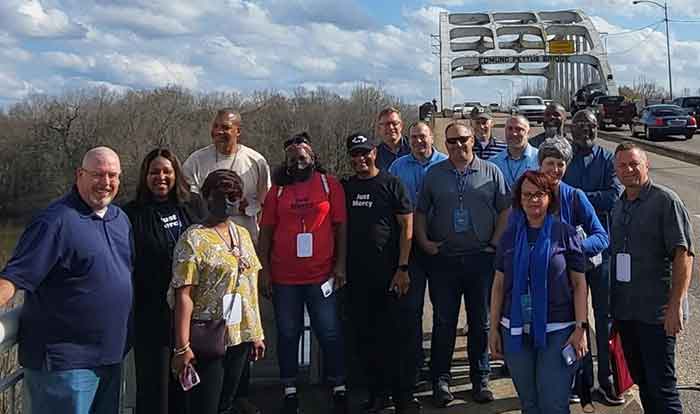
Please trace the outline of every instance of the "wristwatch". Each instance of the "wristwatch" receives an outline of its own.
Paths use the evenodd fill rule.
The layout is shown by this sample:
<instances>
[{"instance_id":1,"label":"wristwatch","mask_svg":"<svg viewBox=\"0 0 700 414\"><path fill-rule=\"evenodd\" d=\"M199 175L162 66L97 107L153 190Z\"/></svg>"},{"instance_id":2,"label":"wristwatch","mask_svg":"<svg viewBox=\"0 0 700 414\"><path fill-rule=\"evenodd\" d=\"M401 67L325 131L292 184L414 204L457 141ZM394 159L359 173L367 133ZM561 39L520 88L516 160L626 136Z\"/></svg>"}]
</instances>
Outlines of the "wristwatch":
<instances>
[{"instance_id":1,"label":"wristwatch","mask_svg":"<svg viewBox=\"0 0 700 414\"><path fill-rule=\"evenodd\" d=\"M579 328L588 329L589 327L589 323L586 321L576 321L575 326L577 327L575 328Z\"/></svg>"},{"instance_id":2,"label":"wristwatch","mask_svg":"<svg viewBox=\"0 0 700 414\"><path fill-rule=\"evenodd\" d=\"M409 268L408 264L402 264L398 266L398 270L402 272L406 272L410 269Z\"/></svg>"}]
</instances>

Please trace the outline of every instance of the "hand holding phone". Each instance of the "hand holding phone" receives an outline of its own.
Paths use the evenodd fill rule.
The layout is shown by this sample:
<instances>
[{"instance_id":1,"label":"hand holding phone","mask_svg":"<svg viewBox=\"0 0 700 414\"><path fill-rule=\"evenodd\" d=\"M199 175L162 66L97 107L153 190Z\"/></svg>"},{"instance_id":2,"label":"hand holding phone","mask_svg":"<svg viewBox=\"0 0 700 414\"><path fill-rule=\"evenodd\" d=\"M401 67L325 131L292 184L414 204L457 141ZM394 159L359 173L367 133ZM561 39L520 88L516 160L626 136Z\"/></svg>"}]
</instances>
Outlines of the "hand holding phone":
<instances>
[{"instance_id":1,"label":"hand holding phone","mask_svg":"<svg viewBox=\"0 0 700 414\"><path fill-rule=\"evenodd\" d=\"M569 343L562 350L562 356L567 366L571 366L572 365L576 362L577 358L576 356L576 352L573 346Z\"/></svg>"},{"instance_id":2,"label":"hand holding phone","mask_svg":"<svg viewBox=\"0 0 700 414\"><path fill-rule=\"evenodd\" d=\"M195 386L200 383L200 378L193 366L191 364L187 364L180 374L179 379L181 386L184 391L187 391L191 389Z\"/></svg>"}]
</instances>

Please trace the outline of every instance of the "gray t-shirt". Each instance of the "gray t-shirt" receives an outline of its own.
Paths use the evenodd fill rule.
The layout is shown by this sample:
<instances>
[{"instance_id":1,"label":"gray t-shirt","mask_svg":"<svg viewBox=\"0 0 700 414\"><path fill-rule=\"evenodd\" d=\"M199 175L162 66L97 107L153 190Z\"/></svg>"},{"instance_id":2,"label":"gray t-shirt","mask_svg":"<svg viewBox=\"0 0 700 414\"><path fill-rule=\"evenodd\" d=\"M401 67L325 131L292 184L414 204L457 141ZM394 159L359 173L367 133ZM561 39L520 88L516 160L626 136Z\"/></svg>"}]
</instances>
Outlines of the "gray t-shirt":
<instances>
[{"instance_id":1,"label":"gray t-shirt","mask_svg":"<svg viewBox=\"0 0 700 414\"><path fill-rule=\"evenodd\" d=\"M684 247L694 256L693 232L688 213L683 203L676 193L669 189L649 181L643 188L637 200L627 201L624 193L614 206L612 213L611 252L612 257L611 270L611 279L612 289L611 298L612 314L615 319L640 321L647 323L663 323L672 283L672 264L675 247ZM617 272L617 253L628 253L631 257L631 280L627 282L618 281Z\"/></svg>"},{"instance_id":2,"label":"gray t-shirt","mask_svg":"<svg viewBox=\"0 0 700 414\"><path fill-rule=\"evenodd\" d=\"M417 211L426 215L428 238L433 241L444 241L440 248L440 254L450 256L477 252L488 246L494 231L497 217L500 212L510 207L511 203L510 194L501 171L493 163L474 157L463 179L462 202L459 201L459 183L458 173L449 159L436 164L427 172L418 200Z\"/></svg>"}]
</instances>

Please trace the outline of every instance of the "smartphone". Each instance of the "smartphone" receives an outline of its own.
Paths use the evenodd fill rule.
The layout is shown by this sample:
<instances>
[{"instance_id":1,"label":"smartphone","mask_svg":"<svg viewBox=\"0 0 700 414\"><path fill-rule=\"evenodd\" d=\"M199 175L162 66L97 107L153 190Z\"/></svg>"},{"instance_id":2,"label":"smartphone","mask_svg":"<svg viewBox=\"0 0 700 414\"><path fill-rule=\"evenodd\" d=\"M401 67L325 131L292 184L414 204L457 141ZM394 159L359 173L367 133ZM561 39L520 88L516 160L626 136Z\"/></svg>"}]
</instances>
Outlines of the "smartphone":
<instances>
[{"instance_id":1,"label":"smartphone","mask_svg":"<svg viewBox=\"0 0 700 414\"><path fill-rule=\"evenodd\" d=\"M191 389L195 386L200 383L200 378L193 366L189 363L183 370L180 375L179 379L181 386L184 391L187 391Z\"/></svg>"},{"instance_id":2,"label":"smartphone","mask_svg":"<svg viewBox=\"0 0 700 414\"><path fill-rule=\"evenodd\" d=\"M562 356L567 366L571 366L572 365L576 362L577 358L576 356L576 352L571 344L568 344L567 346L562 349Z\"/></svg>"}]
</instances>

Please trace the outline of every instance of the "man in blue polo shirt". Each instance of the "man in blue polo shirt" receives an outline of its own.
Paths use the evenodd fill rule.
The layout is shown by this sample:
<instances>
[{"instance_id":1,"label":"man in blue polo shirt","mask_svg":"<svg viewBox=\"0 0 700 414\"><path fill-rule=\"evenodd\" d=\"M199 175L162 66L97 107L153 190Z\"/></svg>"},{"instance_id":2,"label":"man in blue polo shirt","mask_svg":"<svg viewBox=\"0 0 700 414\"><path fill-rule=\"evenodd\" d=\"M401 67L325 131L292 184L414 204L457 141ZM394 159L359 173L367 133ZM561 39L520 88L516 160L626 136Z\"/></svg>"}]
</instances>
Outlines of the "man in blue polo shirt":
<instances>
[{"instance_id":1,"label":"man in blue polo shirt","mask_svg":"<svg viewBox=\"0 0 700 414\"><path fill-rule=\"evenodd\" d=\"M411 149L407 139L402 135L403 127L403 123L400 111L393 107L388 107L379 112L376 122L376 134L381 142L377 147L376 165L381 170L387 170L394 161L399 158L410 153Z\"/></svg>"},{"instance_id":2,"label":"man in blue polo shirt","mask_svg":"<svg viewBox=\"0 0 700 414\"><path fill-rule=\"evenodd\" d=\"M426 173L431 166L446 159L446 155L436 150L433 145L433 134L429 126L425 122L419 121L409 126L409 142L411 149L411 153L401 157L394 161L389 168L389 172L399 178L406 188L413 210L416 206L419 193ZM427 275L426 270L429 264L422 250L414 244L411 253L409 264L409 272L411 280L411 289L408 294L411 300L412 309L415 309L418 326L416 342L417 370L416 383L420 382L420 372L424 362L422 321Z\"/></svg>"},{"instance_id":3,"label":"man in blue polo shirt","mask_svg":"<svg viewBox=\"0 0 700 414\"><path fill-rule=\"evenodd\" d=\"M538 154L538 150L530 145L528 141L530 127L529 122L523 115L515 115L508 119L505 126L505 136L507 145L507 149L490 158L490 161L497 165L503 174L507 184L512 188L516 182L525 171L531 170L535 171L539 170Z\"/></svg>"},{"instance_id":4,"label":"man in blue polo shirt","mask_svg":"<svg viewBox=\"0 0 700 414\"><path fill-rule=\"evenodd\" d=\"M76 174L76 185L70 192L50 205L36 216L23 233L12 257L0 274L0 305L5 305L14 295L17 289L25 290L25 301L21 314L19 336L19 362L25 369L24 387L25 399L24 412L31 414L47 413L76 414L117 414L119 410L119 394L121 378L121 364L126 348L127 327L132 301L132 237L130 224L125 213L111 203L118 191L121 171L119 158L113 149L98 147L87 152Z\"/></svg>"}]
</instances>

